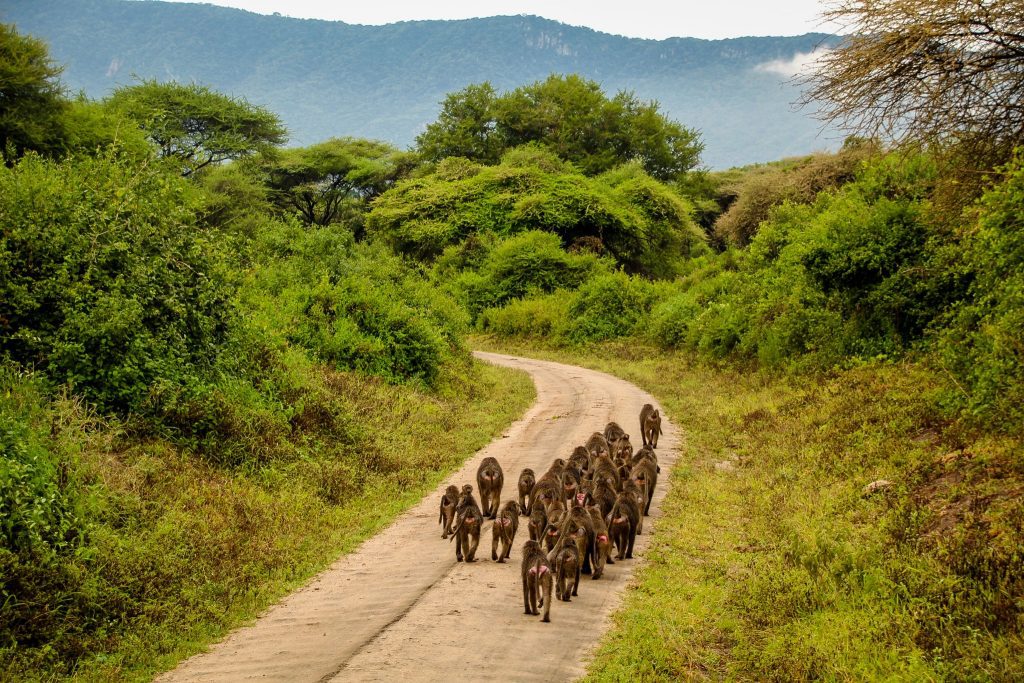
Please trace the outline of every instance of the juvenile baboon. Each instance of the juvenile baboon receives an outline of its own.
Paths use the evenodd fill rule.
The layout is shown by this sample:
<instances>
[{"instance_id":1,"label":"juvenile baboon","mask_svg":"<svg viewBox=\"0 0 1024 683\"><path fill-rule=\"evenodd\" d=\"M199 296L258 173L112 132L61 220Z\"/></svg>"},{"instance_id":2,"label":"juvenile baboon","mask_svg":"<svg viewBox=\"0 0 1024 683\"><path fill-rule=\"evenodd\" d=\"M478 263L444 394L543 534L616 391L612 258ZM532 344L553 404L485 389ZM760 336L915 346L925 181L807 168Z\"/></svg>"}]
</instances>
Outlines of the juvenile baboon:
<instances>
[{"instance_id":1,"label":"juvenile baboon","mask_svg":"<svg viewBox=\"0 0 1024 683\"><path fill-rule=\"evenodd\" d=\"M603 515L608 515L614 504L617 494L605 481L597 482L587 481L583 483L582 488L585 494L585 503L592 503L598 506L601 510Z\"/></svg>"},{"instance_id":2,"label":"juvenile baboon","mask_svg":"<svg viewBox=\"0 0 1024 683\"><path fill-rule=\"evenodd\" d=\"M457 487L453 485L449 485L441 498L440 505L439 522L443 528L442 539L446 539L452 532L452 528L455 518L456 508L458 504L459 495L459 491Z\"/></svg>"},{"instance_id":3,"label":"juvenile baboon","mask_svg":"<svg viewBox=\"0 0 1024 683\"><path fill-rule=\"evenodd\" d=\"M553 550L561 535L561 517L556 517L549 520L545 528L543 538L543 546L549 552Z\"/></svg>"},{"instance_id":4,"label":"juvenile baboon","mask_svg":"<svg viewBox=\"0 0 1024 683\"><path fill-rule=\"evenodd\" d=\"M644 458L633 467L630 474L630 479L634 481L644 492L644 501L641 509L644 515L648 515L657 481L658 477L656 465L648 459Z\"/></svg>"},{"instance_id":5,"label":"juvenile baboon","mask_svg":"<svg viewBox=\"0 0 1024 683\"><path fill-rule=\"evenodd\" d=\"M528 524L528 532L531 540L542 541L545 529L547 525L547 519L545 510L543 506L537 504L531 512Z\"/></svg>"},{"instance_id":6,"label":"juvenile baboon","mask_svg":"<svg viewBox=\"0 0 1024 683\"><path fill-rule=\"evenodd\" d=\"M518 528L519 518L519 504L515 501L508 501L499 513L492 526L492 560L502 563L509 557L512 545ZM499 542L501 547L499 552Z\"/></svg>"},{"instance_id":7,"label":"juvenile baboon","mask_svg":"<svg viewBox=\"0 0 1024 683\"><path fill-rule=\"evenodd\" d=\"M609 445L603 434L599 432L594 432L589 438L585 446L590 453L592 462L596 458L603 455L606 456L610 454L610 450Z\"/></svg>"},{"instance_id":8,"label":"juvenile baboon","mask_svg":"<svg viewBox=\"0 0 1024 683\"><path fill-rule=\"evenodd\" d=\"M555 572L555 590L557 598L566 602L571 602L570 594L574 596L578 595L581 563L577 545L572 542L565 542L555 549L549 558L553 555L553 561Z\"/></svg>"},{"instance_id":9,"label":"juvenile baboon","mask_svg":"<svg viewBox=\"0 0 1024 683\"><path fill-rule=\"evenodd\" d=\"M560 499L561 495L560 486L560 478L546 474L534 485L531 494L531 510L535 509L539 506L545 508L553 502Z\"/></svg>"},{"instance_id":10,"label":"juvenile baboon","mask_svg":"<svg viewBox=\"0 0 1024 683\"><path fill-rule=\"evenodd\" d=\"M610 535L618 550L616 559L632 559L632 552L635 540L637 526L641 513L634 497L630 494L622 493L617 498L609 517L609 529Z\"/></svg>"},{"instance_id":11,"label":"juvenile baboon","mask_svg":"<svg viewBox=\"0 0 1024 683\"><path fill-rule=\"evenodd\" d=\"M640 414L640 425L642 438L644 446L650 445L654 448L657 448L658 437L662 434L660 412L650 404L645 404L642 408Z\"/></svg>"},{"instance_id":12,"label":"juvenile baboon","mask_svg":"<svg viewBox=\"0 0 1024 683\"><path fill-rule=\"evenodd\" d=\"M614 421L608 423L605 428L603 434L606 440L609 444L620 439L625 433L623 429Z\"/></svg>"},{"instance_id":13,"label":"juvenile baboon","mask_svg":"<svg viewBox=\"0 0 1024 683\"><path fill-rule=\"evenodd\" d=\"M565 501L561 499L555 499L545 505L545 513L548 520L560 519L566 509Z\"/></svg>"},{"instance_id":14,"label":"juvenile baboon","mask_svg":"<svg viewBox=\"0 0 1024 683\"><path fill-rule=\"evenodd\" d=\"M596 506L590 506L586 508L591 517L594 530L593 573L592 579L599 579L603 574L605 564L615 564L611 557L613 546L606 523L600 509Z\"/></svg>"},{"instance_id":15,"label":"juvenile baboon","mask_svg":"<svg viewBox=\"0 0 1024 683\"><path fill-rule=\"evenodd\" d=\"M518 480L518 491L520 510L523 515L530 515L533 503L533 489L536 483L536 479L534 471L529 468L525 468L521 473Z\"/></svg>"},{"instance_id":16,"label":"juvenile baboon","mask_svg":"<svg viewBox=\"0 0 1024 683\"><path fill-rule=\"evenodd\" d=\"M529 540L524 543L522 551L523 557L521 567L521 572L523 588L524 610L526 615L539 615L538 604L544 608L542 622L550 622L550 612L552 592L553 574L551 566L545 553L537 542L533 540Z\"/></svg>"},{"instance_id":17,"label":"juvenile baboon","mask_svg":"<svg viewBox=\"0 0 1024 683\"><path fill-rule=\"evenodd\" d=\"M462 489L456 511L456 525L453 531L452 539L456 540L456 556L458 561L474 562L484 517L472 493L472 485L466 484Z\"/></svg>"},{"instance_id":18,"label":"juvenile baboon","mask_svg":"<svg viewBox=\"0 0 1024 683\"><path fill-rule=\"evenodd\" d=\"M478 469L477 476L477 482L481 498L482 512L485 517L496 518L500 503L500 495L503 484L503 472L497 460L493 457L488 457L483 459Z\"/></svg>"}]
</instances>

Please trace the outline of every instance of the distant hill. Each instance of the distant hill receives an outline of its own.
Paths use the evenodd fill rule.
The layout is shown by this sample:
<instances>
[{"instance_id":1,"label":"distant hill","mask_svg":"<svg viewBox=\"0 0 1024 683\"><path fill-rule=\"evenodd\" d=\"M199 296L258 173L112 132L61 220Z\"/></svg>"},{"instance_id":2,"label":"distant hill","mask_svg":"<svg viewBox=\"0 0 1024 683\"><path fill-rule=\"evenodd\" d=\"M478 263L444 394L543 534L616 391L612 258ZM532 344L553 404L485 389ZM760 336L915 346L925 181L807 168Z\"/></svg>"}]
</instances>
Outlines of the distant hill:
<instances>
[{"instance_id":1,"label":"distant hill","mask_svg":"<svg viewBox=\"0 0 1024 683\"><path fill-rule=\"evenodd\" d=\"M384 139L405 147L435 117L444 94L487 79L500 91L543 78L552 73L578 73L601 83L609 94L624 88L645 99L657 99L669 116L702 131L706 146L703 162L714 168L771 160L839 145L836 133L819 134L820 124L806 111L793 110L798 88L785 82L795 62L836 39L821 33L792 37L751 37L723 40L676 38L658 41L620 37L533 16L514 16L452 21L420 21L370 26L262 15L209 5L130 0L0 0L0 20L47 41L55 58L66 65L63 78L70 88L100 98L115 86L139 77L199 82L265 106L281 115L292 134L291 144L307 144L332 136L349 135Z\"/></svg>"}]
</instances>

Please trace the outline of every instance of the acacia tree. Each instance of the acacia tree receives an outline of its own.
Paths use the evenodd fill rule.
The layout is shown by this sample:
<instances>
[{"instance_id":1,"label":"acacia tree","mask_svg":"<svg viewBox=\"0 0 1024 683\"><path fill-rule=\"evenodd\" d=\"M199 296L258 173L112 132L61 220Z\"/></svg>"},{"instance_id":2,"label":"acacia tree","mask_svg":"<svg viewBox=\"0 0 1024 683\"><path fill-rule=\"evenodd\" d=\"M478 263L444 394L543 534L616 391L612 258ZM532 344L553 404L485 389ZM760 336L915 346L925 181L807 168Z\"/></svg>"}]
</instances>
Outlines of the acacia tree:
<instances>
[{"instance_id":1,"label":"acacia tree","mask_svg":"<svg viewBox=\"0 0 1024 683\"><path fill-rule=\"evenodd\" d=\"M180 161L183 175L188 176L207 166L227 160L239 159L284 143L287 138L285 129L276 115L243 99L236 99L197 84L161 83L151 80L135 85L118 88L106 102L111 108L135 121L157 147L161 156Z\"/></svg>"},{"instance_id":2,"label":"acacia tree","mask_svg":"<svg viewBox=\"0 0 1024 683\"><path fill-rule=\"evenodd\" d=\"M382 142L355 138L334 138L308 147L281 151L266 160L266 172L274 201L283 208L294 210L305 223L312 225L328 225L341 217L346 206L357 204L361 206L386 190L412 167L413 155Z\"/></svg>"},{"instance_id":3,"label":"acacia tree","mask_svg":"<svg viewBox=\"0 0 1024 683\"><path fill-rule=\"evenodd\" d=\"M965 146L990 164L1005 156L1011 148L1024 143L1024 3L1020 0L832 0L823 18L839 25L848 36L838 48L821 57L803 101L825 103L819 115L863 135L885 137L899 142L954 143Z\"/></svg>"}]
</instances>

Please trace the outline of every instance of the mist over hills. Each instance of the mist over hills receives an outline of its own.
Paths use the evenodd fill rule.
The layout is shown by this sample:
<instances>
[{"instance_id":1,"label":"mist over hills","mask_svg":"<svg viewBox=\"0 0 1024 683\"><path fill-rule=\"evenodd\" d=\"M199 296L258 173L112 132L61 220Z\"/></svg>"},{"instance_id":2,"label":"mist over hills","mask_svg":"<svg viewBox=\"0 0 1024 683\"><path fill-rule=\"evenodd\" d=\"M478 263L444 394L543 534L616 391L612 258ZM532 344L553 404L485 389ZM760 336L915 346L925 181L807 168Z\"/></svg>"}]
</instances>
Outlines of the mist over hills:
<instances>
[{"instance_id":1,"label":"mist over hills","mask_svg":"<svg viewBox=\"0 0 1024 683\"><path fill-rule=\"evenodd\" d=\"M813 52L836 41L825 33L790 37L750 37L721 40L678 38L656 41L610 35L533 16L512 16L450 21L414 21L378 26L262 15L210 5L131 0L1 0L0 19L47 41L56 60L66 65L63 79L69 88L100 98L116 86L133 82L134 77L199 82L265 106L280 115L291 133L291 144L307 144L333 136L348 135L383 139L405 147L435 118L444 94L487 79L500 91L545 78L552 73L577 73L601 83L607 93L632 89L640 98L658 100L667 115L701 131L706 145L703 161L712 169L800 154L839 145L839 135L822 129L810 110L793 108L799 89L787 81L797 66Z\"/></svg>"}]
</instances>

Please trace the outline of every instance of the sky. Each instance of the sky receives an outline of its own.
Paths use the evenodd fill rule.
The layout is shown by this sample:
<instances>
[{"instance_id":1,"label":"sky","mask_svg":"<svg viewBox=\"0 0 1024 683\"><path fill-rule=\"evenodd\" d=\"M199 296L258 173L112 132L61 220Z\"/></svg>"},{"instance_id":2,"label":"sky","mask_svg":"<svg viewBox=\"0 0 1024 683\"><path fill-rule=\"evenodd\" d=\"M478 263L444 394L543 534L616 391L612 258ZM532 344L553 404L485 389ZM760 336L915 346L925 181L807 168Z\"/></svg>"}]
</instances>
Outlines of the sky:
<instances>
[{"instance_id":1,"label":"sky","mask_svg":"<svg viewBox=\"0 0 1024 683\"><path fill-rule=\"evenodd\" d=\"M459 19L488 16L530 14L613 34L643 38L693 37L715 39L741 36L790 35L831 30L819 20L823 0L619 0L612 2L593 0L377 0L354 2L350 0L210 0L208 4L239 8L264 14L279 13L286 16L335 20L358 24L383 24L406 20L435 19ZM196 0L170 0L177 2Z\"/></svg>"}]
</instances>

